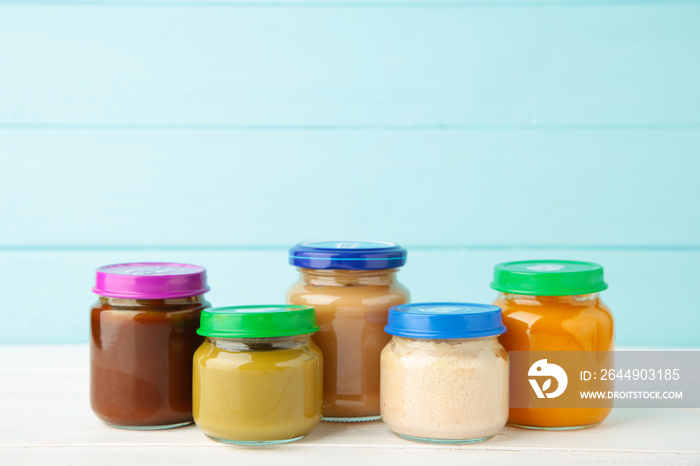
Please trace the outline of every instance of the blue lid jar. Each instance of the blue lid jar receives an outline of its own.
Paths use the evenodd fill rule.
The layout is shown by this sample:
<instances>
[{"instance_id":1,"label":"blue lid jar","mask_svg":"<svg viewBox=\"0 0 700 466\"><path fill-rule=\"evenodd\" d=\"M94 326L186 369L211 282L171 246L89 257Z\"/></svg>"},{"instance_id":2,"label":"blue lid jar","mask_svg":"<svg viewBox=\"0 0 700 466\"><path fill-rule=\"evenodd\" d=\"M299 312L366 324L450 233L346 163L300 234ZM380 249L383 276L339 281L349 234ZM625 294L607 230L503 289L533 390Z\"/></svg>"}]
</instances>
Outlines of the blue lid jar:
<instances>
[{"instance_id":1,"label":"blue lid jar","mask_svg":"<svg viewBox=\"0 0 700 466\"><path fill-rule=\"evenodd\" d=\"M501 309L497 306L483 304L450 302L431 302L406 304L390 307L388 317L388 325L384 328L388 334L402 337L420 339L457 339L476 338L501 335L507 331L502 320Z\"/></svg>"},{"instance_id":2,"label":"blue lid jar","mask_svg":"<svg viewBox=\"0 0 700 466\"><path fill-rule=\"evenodd\" d=\"M401 267L406 263L407 251L395 243L381 242L357 241L314 241L300 243L289 249L289 263L301 268L318 269L371 270L389 269Z\"/></svg>"}]
</instances>

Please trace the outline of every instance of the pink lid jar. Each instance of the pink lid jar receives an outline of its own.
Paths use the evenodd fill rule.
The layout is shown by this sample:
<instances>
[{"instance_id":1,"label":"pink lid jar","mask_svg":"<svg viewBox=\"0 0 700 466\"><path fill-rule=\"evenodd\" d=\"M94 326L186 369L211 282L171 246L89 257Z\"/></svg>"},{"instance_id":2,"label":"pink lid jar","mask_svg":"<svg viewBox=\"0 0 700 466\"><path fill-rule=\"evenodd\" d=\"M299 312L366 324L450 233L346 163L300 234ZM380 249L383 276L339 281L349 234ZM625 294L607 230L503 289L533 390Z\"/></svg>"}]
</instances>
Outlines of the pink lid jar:
<instances>
[{"instance_id":1,"label":"pink lid jar","mask_svg":"<svg viewBox=\"0 0 700 466\"><path fill-rule=\"evenodd\" d=\"M172 263L129 263L104 266L97 269L94 291L100 298L91 308L90 360L91 364L91 406L97 416L111 426L132 429L164 429L192 423L192 358L203 339L197 333L201 310L211 306L202 296L209 290L205 268L195 265Z\"/></svg>"}]
</instances>

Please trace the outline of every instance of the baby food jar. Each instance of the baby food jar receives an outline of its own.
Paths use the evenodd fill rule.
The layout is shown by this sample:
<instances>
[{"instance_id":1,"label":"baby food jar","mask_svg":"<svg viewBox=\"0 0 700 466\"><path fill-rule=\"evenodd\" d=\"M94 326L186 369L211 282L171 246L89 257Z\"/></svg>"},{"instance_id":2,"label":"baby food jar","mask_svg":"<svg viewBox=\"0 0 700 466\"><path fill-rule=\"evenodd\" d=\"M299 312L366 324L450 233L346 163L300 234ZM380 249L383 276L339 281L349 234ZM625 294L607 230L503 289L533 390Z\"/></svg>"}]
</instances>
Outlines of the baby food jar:
<instances>
[{"instance_id":1,"label":"baby food jar","mask_svg":"<svg viewBox=\"0 0 700 466\"><path fill-rule=\"evenodd\" d=\"M211 305L202 297L208 289L205 268L194 265L174 263L131 263L104 266L97 269L94 291L100 298L91 308L90 366L91 406L98 417L111 426L132 429L164 429L192 423L192 388L191 363L193 354L203 339L196 334L201 310Z\"/></svg>"},{"instance_id":2,"label":"baby food jar","mask_svg":"<svg viewBox=\"0 0 700 466\"><path fill-rule=\"evenodd\" d=\"M323 419L329 421L367 421L380 419L379 391L380 353L391 337L383 331L387 321L388 310L392 306L409 302L409 291L395 279L397 270L406 263L406 250L393 243L348 241L344 242L312 242L300 243L289 250L289 262L301 272L300 278L287 292L287 303L309 305L315 308L320 330L312 338L324 354Z\"/></svg>"},{"instance_id":3,"label":"baby food jar","mask_svg":"<svg viewBox=\"0 0 700 466\"><path fill-rule=\"evenodd\" d=\"M505 426L508 414L508 355L497 337L505 331L501 317L501 310L496 306L466 303L415 303L390 308L386 331L394 337L381 353L381 411L383 419L394 433L405 439L429 443L448 444L474 443L484 441L492 437Z\"/></svg>"},{"instance_id":4,"label":"baby food jar","mask_svg":"<svg viewBox=\"0 0 700 466\"><path fill-rule=\"evenodd\" d=\"M596 352L608 352L614 350L613 333L613 318L608 308L601 300L598 293L607 289L601 265L588 262L539 260L501 263L495 266L494 277L491 287L500 292L495 304L502 308L504 321L507 331L499 339L508 352L522 351L527 352L590 352L590 369L611 367L611 353L591 353ZM590 427L602 422L611 410L611 404L600 407L571 408L563 407L542 408L532 407L511 407L509 415L508 424L526 428L560 430ZM512 380L510 389L514 389L516 381ZM532 404L536 401L530 393Z\"/></svg>"},{"instance_id":5,"label":"baby food jar","mask_svg":"<svg viewBox=\"0 0 700 466\"><path fill-rule=\"evenodd\" d=\"M195 424L208 436L225 443L243 445L263 445L293 442L306 436L321 421L321 377L322 357L318 348L309 337L318 330L313 308L308 306L275 305L216 308L203 311L198 333L207 339L195 353L193 361L193 407Z\"/></svg>"}]
</instances>

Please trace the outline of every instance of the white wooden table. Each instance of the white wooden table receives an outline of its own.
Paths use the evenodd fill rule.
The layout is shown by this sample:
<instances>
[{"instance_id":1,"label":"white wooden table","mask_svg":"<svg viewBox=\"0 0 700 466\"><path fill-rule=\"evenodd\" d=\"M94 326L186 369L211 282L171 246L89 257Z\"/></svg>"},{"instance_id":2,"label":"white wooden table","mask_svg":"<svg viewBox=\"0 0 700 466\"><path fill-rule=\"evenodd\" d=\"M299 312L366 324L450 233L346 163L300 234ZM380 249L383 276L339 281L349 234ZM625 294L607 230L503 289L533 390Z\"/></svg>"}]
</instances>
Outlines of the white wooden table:
<instances>
[{"instance_id":1,"label":"white wooden table","mask_svg":"<svg viewBox=\"0 0 700 466\"><path fill-rule=\"evenodd\" d=\"M88 393L88 351L86 346L0 346L0 465L44 464L93 465L135 463L152 465L201 464L222 464L231 465L260 464L307 465L311 463L340 465L389 464L417 464L463 465L473 463L506 464L587 464L600 462L666 464L700 464L700 409L616 409L601 426L587 430L568 432L542 432L507 427L494 438L481 444L457 446L435 446L405 441L392 434L382 422L351 424L323 423L302 441L273 447L239 447L225 445L208 439L194 426L162 431L129 431L106 427L90 411Z\"/></svg>"}]
</instances>

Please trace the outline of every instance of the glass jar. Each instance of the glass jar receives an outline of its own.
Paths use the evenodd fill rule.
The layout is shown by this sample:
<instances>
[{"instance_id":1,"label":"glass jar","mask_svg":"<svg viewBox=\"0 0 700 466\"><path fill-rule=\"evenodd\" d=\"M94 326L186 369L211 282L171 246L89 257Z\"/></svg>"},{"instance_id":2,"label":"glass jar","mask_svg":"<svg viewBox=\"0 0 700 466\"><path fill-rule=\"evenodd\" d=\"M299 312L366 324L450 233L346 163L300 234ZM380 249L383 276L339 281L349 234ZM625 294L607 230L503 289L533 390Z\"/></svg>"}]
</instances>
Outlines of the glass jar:
<instances>
[{"instance_id":1,"label":"glass jar","mask_svg":"<svg viewBox=\"0 0 700 466\"><path fill-rule=\"evenodd\" d=\"M598 292L607 289L601 265L588 262L564 261L523 261L504 263L496 265L491 287L501 292L493 304L502 307L504 323L507 330L499 339L508 352L520 351L527 352L610 352L614 350L613 317L607 306L601 301ZM515 407L510 409L508 423L515 426L536 429L563 430L591 427L603 421L612 409L611 405L602 407L570 408L534 408ZM590 363L599 369L611 367L611 357L606 357L604 353L591 353Z\"/></svg>"},{"instance_id":2,"label":"glass jar","mask_svg":"<svg viewBox=\"0 0 700 466\"><path fill-rule=\"evenodd\" d=\"M196 334L201 310L210 306L203 296L208 290L205 268L193 265L170 263L132 263L105 266L97 269L96 286L92 289L100 298L91 308L90 369L92 409L100 419L111 426L130 429L164 429L192 423L191 359L203 339Z\"/></svg>"},{"instance_id":3,"label":"glass jar","mask_svg":"<svg viewBox=\"0 0 700 466\"><path fill-rule=\"evenodd\" d=\"M299 244L290 249L289 262L301 272L300 279L287 291L287 303L314 306L320 329L312 338L321 349L324 357L323 421L367 421L380 419L379 391L380 375L380 353L391 337L384 332L389 307L410 301L409 291L395 279L397 270L406 263L406 250L395 244L379 242L308 242Z\"/></svg>"},{"instance_id":4,"label":"glass jar","mask_svg":"<svg viewBox=\"0 0 700 466\"><path fill-rule=\"evenodd\" d=\"M465 303L416 303L391 308L386 331L393 336L390 344L381 352L381 412L384 422L400 437L419 442L443 444L460 444L482 442L492 437L505 426L508 414L508 354L498 340L498 335L505 331L501 318L501 310L495 306Z\"/></svg>"},{"instance_id":5,"label":"glass jar","mask_svg":"<svg viewBox=\"0 0 700 466\"><path fill-rule=\"evenodd\" d=\"M225 443L243 445L261 445L293 442L306 436L321 421L321 380L322 354L309 337L318 330L312 306L247 306L210 309L203 311L198 333L206 338L193 357L193 406L195 423L207 436Z\"/></svg>"}]
</instances>

